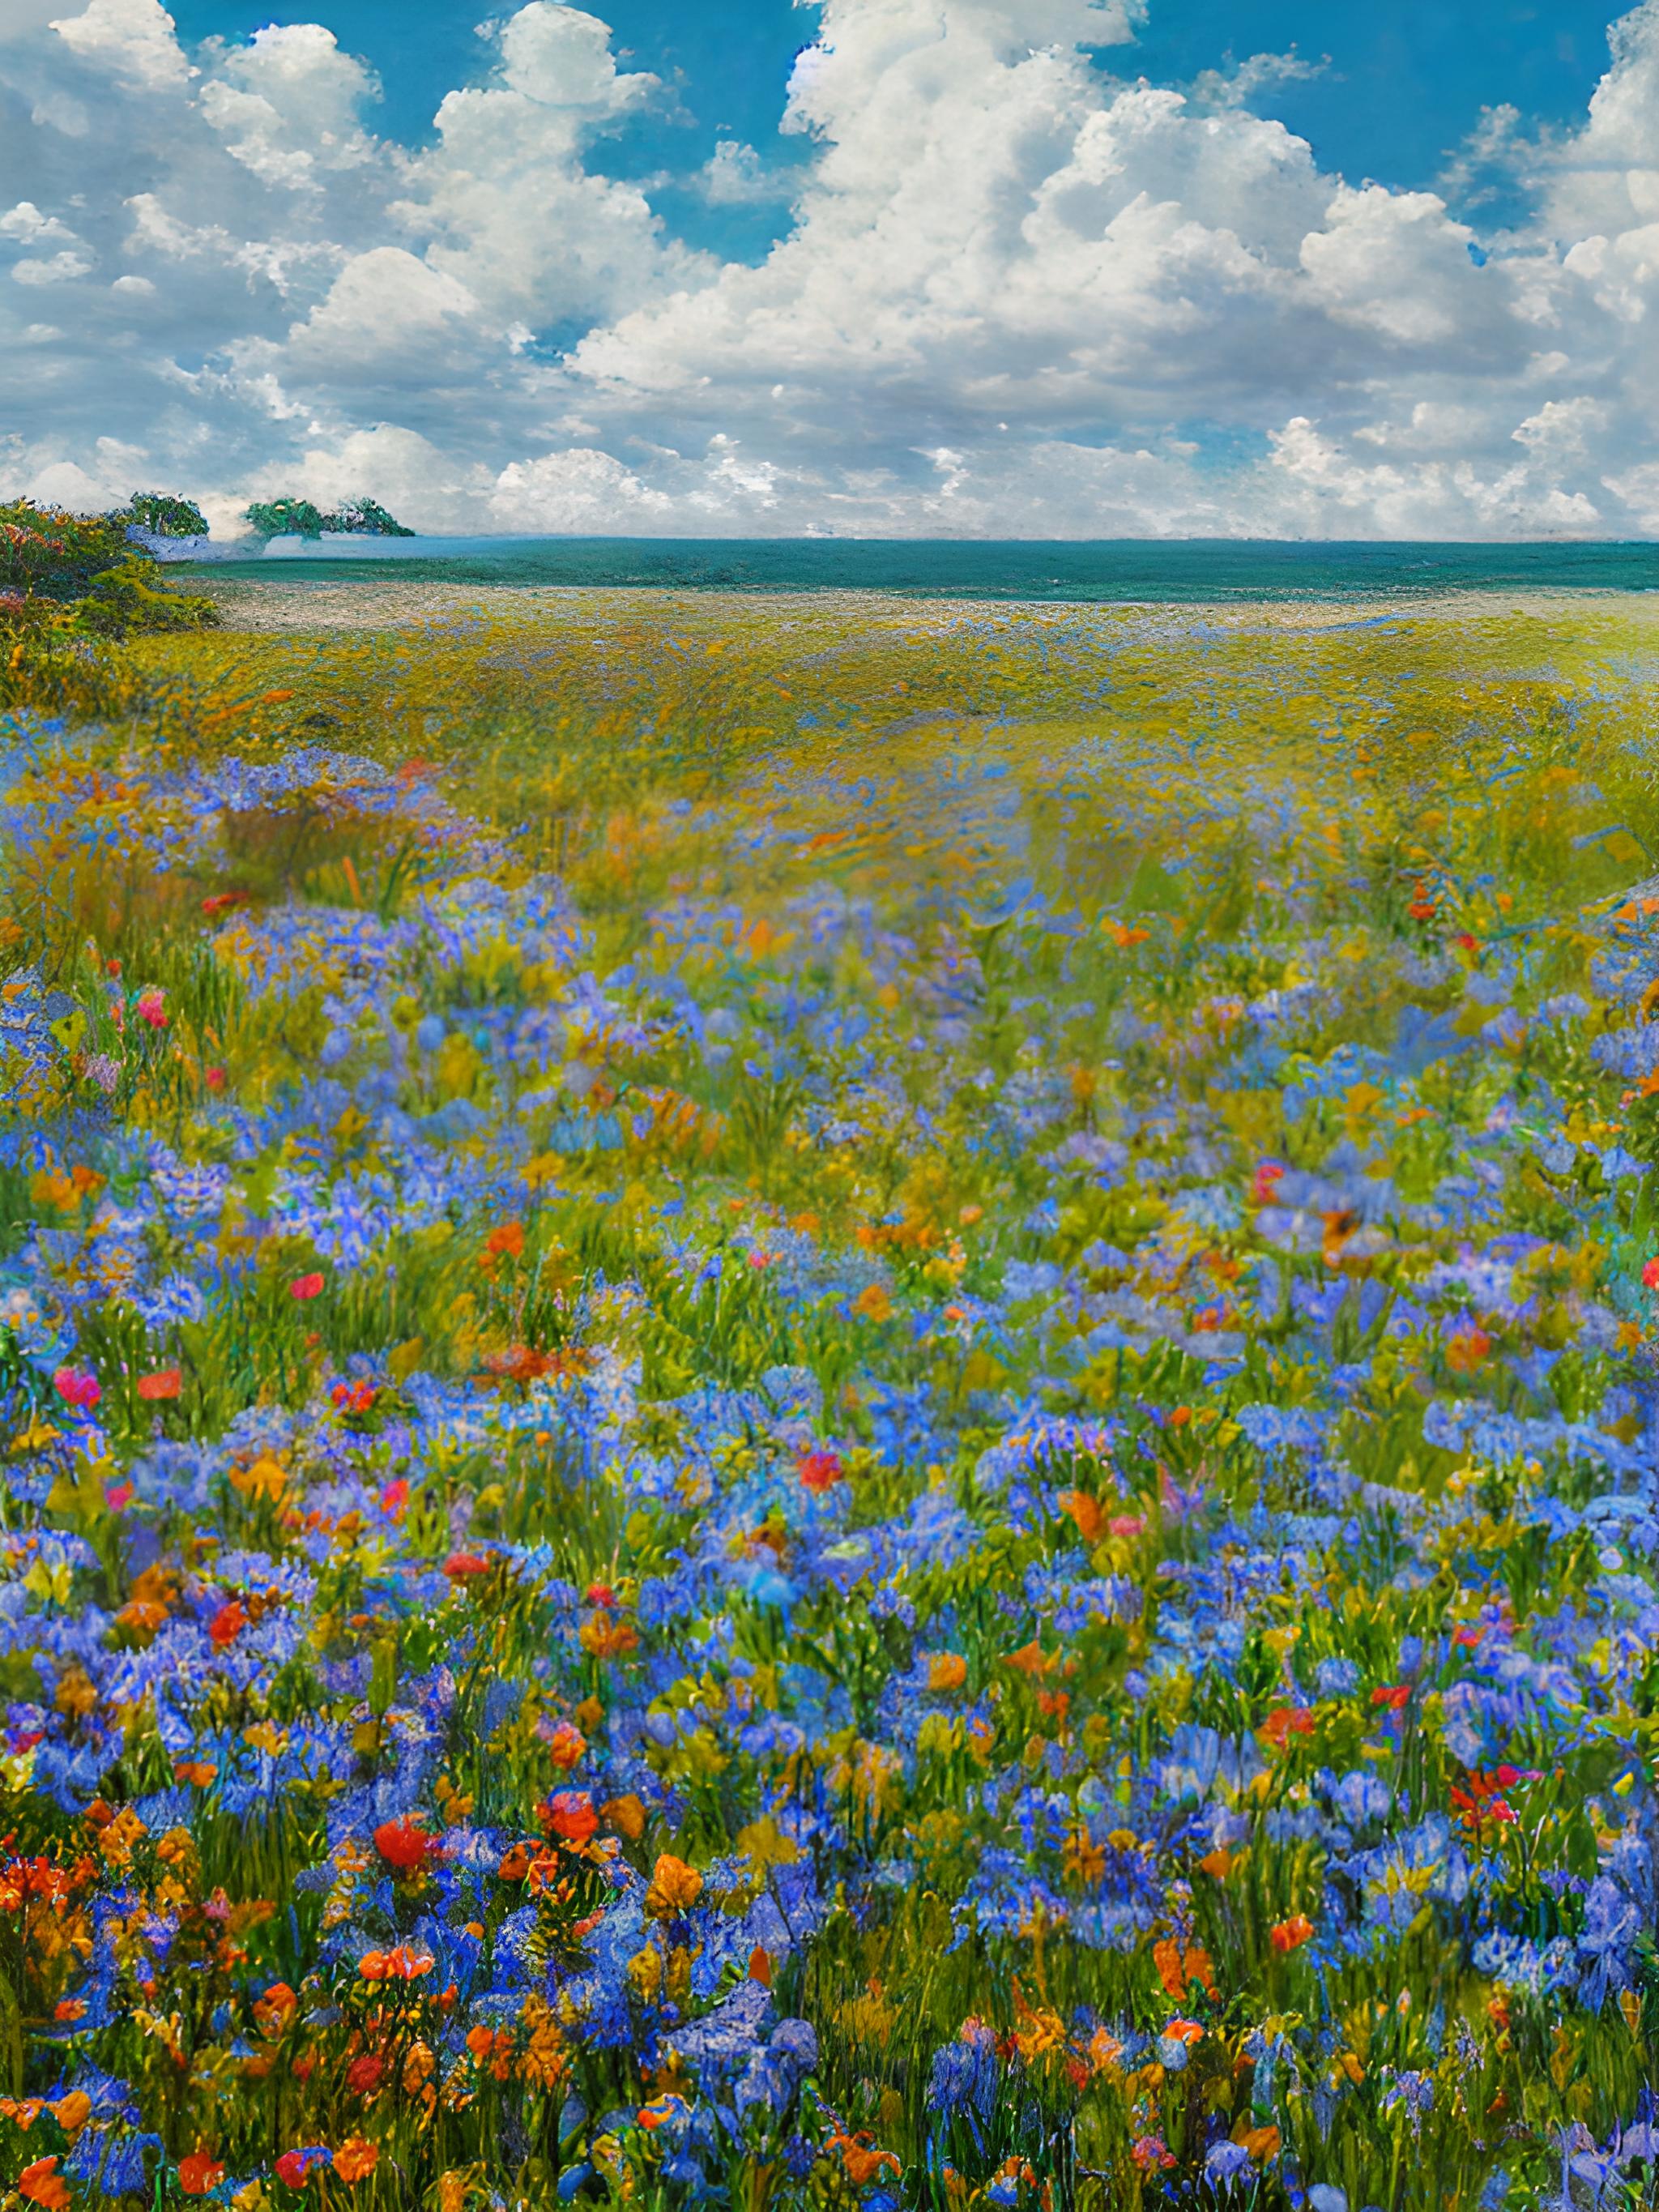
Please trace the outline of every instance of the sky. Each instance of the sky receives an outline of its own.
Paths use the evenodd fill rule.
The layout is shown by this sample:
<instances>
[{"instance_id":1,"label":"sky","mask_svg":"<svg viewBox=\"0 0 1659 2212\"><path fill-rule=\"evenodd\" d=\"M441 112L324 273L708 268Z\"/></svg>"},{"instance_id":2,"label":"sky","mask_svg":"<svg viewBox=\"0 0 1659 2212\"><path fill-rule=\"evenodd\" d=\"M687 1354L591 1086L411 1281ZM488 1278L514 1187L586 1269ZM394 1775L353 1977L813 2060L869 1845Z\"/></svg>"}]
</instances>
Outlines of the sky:
<instances>
[{"instance_id":1,"label":"sky","mask_svg":"<svg viewBox=\"0 0 1659 2212\"><path fill-rule=\"evenodd\" d=\"M1282 0L592 0L592 10L537 0L483 20L474 0L100 0L0 1L0 489L89 508L149 488L188 493L228 535L250 497L374 495L422 531L727 536L1659 538L1659 0L1617 16L1589 0L1374 0L1364 9Z\"/></svg>"}]
</instances>

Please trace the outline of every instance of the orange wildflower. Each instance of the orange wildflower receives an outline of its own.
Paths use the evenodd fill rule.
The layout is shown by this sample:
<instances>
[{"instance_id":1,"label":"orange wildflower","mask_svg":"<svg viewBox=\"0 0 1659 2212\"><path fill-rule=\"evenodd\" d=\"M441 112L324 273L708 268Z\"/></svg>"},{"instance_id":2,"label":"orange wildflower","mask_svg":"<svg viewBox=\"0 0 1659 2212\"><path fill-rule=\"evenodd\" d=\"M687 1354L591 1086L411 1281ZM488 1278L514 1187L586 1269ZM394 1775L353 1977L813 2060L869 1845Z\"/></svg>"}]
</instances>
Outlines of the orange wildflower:
<instances>
[{"instance_id":1,"label":"orange wildflower","mask_svg":"<svg viewBox=\"0 0 1659 2212\"><path fill-rule=\"evenodd\" d=\"M354 2184L374 2172L378 2162L379 2154L377 2147L361 2137L353 2136L334 2151L333 2166L341 2179L348 2184Z\"/></svg>"},{"instance_id":2,"label":"orange wildflower","mask_svg":"<svg viewBox=\"0 0 1659 2212\"><path fill-rule=\"evenodd\" d=\"M864 2130L854 2135L840 2134L831 2137L826 2146L829 2150L841 2152L847 2177L857 2188L866 2186L886 2167L896 2174L902 2169L896 2154L874 2148L872 2136Z\"/></svg>"},{"instance_id":3,"label":"orange wildflower","mask_svg":"<svg viewBox=\"0 0 1659 2212\"><path fill-rule=\"evenodd\" d=\"M701 1873L672 1854L661 1854L658 1857L645 1901L647 1912L662 1921L672 1918L691 1909L702 1890L704 1882Z\"/></svg>"},{"instance_id":4,"label":"orange wildflower","mask_svg":"<svg viewBox=\"0 0 1659 2212\"><path fill-rule=\"evenodd\" d=\"M46 2212L59 2212L72 2201L69 2184L58 2173L56 2154L33 2162L19 2174L16 2185L25 2202L48 2209Z\"/></svg>"}]
</instances>

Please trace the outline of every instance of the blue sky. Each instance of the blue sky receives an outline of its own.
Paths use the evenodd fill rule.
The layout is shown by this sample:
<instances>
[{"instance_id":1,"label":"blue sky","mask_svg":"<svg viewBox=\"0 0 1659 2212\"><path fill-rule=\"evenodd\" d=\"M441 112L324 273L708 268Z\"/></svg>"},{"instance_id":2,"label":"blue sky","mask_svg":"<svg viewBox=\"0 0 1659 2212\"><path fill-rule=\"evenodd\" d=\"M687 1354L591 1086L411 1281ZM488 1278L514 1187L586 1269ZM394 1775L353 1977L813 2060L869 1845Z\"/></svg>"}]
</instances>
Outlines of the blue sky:
<instances>
[{"instance_id":1,"label":"blue sky","mask_svg":"<svg viewBox=\"0 0 1659 2212\"><path fill-rule=\"evenodd\" d=\"M0 347L20 370L0 392L0 472L70 504L168 482L230 527L250 495L373 494L428 529L999 535L1659 536L1659 0L1617 11L1588 0L0 0Z\"/></svg>"},{"instance_id":2,"label":"blue sky","mask_svg":"<svg viewBox=\"0 0 1659 2212\"><path fill-rule=\"evenodd\" d=\"M1309 62L1330 61L1318 79L1276 85L1254 105L1309 140L1325 167L1406 189L1431 185L1486 106L1512 105L1531 121L1565 128L1580 117L1607 61L1606 0L1160 0L1132 49L1106 49L1095 65L1114 75L1144 72L1158 82L1186 82L1234 58L1296 49ZM817 9L775 0L592 0L635 66L657 72L680 92L681 111L672 123L656 115L623 135L609 165L623 174L682 161L694 143L706 155L718 137L736 137L769 156L797 157L799 149L777 134L790 64L813 33ZM273 8L262 0L169 0L182 38L244 40L264 24L325 21L343 46L372 63L384 88L386 126L405 142L426 136L441 96L476 66L484 0L335 0ZM745 253L786 226L785 214L678 210L683 225L702 242Z\"/></svg>"}]
</instances>

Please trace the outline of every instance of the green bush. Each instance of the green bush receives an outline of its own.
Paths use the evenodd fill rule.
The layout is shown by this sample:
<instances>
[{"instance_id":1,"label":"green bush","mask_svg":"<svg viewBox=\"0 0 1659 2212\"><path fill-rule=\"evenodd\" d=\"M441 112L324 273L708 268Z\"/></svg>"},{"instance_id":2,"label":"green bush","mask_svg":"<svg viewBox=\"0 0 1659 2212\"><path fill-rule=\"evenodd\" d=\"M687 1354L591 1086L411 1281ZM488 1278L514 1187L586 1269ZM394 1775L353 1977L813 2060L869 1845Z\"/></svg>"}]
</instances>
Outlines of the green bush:
<instances>
[{"instance_id":1,"label":"green bush","mask_svg":"<svg viewBox=\"0 0 1659 2212\"><path fill-rule=\"evenodd\" d=\"M308 500L287 496L267 501L255 501L246 511L246 517L257 534L265 537L295 535L313 540L325 534L410 537L416 534L398 522L379 502L368 497L345 501L337 509L324 512Z\"/></svg>"},{"instance_id":2,"label":"green bush","mask_svg":"<svg viewBox=\"0 0 1659 2212\"><path fill-rule=\"evenodd\" d=\"M198 630L217 624L222 617L211 599L165 589L154 556L131 544L122 514L86 517L37 507L27 499L0 502L0 709L27 708L79 717L115 712L126 693L126 674L108 645L138 633Z\"/></svg>"},{"instance_id":3,"label":"green bush","mask_svg":"<svg viewBox=\"0 0 1659 2212\"><path fill-rule=\"evenodd\" d=\"M325 526L322 514L311 501L283 497L271 501L252 502L246 511L246 517L256 533L265 538L295 534L305 538L316 538L321 535Z\"/></svg>"},{"instance_id":4,"label":"green bush","mask_svg":"<svg viewBox=\"0 0 1659 2212\"><path fill-rule=\"evenodd\" d=\"M191 500L157 492L134 492L126 508L117 511L109 520L143 529L151 535L166 538L181 538L209 534L209 525L199 507Z\"/></svg>"},{"instance_id":5,"label":"green bush","mask_svg":"<svg viewBox=\"0 0 1659 2212\"><path fill-rule=\"evenodd\" d=\"M86 596L76 604L72 626L82 633L118 639L137 632L195 630L216 625L222 618L216 605L208 597L176 592L160 584L153 558L133 548L118 564L92 578Z\"/></svg>"},{"instance_id":6,"label":"green bush","mask_svg":"<svg viewBox=\"0 0 1659 2212\"><path fill-rule=\"evenodd\" d=\"M374 500L366 498L343 503L339 508L323 518L322 528L326 532L410 538L416 533L402 525Z\"/></svg>"}]
</instances>

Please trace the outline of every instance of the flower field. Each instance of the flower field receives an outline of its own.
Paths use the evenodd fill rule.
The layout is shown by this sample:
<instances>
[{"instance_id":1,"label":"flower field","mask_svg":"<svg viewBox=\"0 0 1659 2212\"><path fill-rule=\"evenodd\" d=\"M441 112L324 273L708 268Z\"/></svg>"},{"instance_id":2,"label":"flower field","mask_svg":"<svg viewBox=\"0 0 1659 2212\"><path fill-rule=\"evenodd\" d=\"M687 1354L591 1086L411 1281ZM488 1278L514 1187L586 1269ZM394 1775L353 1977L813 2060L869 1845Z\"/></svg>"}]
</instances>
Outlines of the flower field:
<instances>
[{"instance_id":1,"label":"flower field","mask_svg":"<svg viewBox=\"0 0 1659 2212\"><path fill-rule=\"evenodd\" d=\"M371 633L204 634L132 644L106 718L73 727L15 708L3 736L0 1135L0 2205L362 2208L963 2208L1628 2206L1652 2201L1659 2026L1659 629L1613 611L1278 628L1261 619L615 600Z\"/></svg>"}]
</instances>

